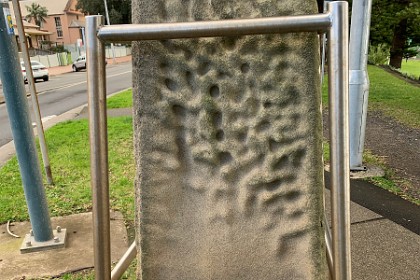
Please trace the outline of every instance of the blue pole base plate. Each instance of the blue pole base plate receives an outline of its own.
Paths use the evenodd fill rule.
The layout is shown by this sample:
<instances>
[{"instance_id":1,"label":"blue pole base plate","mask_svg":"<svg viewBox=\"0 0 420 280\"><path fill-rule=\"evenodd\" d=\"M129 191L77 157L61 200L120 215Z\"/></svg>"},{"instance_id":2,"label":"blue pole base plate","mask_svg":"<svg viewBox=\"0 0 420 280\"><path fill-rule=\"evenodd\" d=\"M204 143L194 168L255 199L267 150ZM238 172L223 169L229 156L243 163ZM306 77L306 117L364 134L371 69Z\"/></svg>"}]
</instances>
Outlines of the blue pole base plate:
<instances>
[{"instance_id":1,"label":"blue pole base plate","mask_svg":"<svg viewBox=\"0 0 420 280\"><path fill-rule=\"evenodd\" d=\"M50 240L43 242L39 242L35 241L34 236L30 233L25 235L22 245L20 249L21 254L28 253L36 252L55 249L64 248L66 244L66 229L61 229L57 230L53 230L53 232L54 238Z\"/></svg>"}]
</instances>

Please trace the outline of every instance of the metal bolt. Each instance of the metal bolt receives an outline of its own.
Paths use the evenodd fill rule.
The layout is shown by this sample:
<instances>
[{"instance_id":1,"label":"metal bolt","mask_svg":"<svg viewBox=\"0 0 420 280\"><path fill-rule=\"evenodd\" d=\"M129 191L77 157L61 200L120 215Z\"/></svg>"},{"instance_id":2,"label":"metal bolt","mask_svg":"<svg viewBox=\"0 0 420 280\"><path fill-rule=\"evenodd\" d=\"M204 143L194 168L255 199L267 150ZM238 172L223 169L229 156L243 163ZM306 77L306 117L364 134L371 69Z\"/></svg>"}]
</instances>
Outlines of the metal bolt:
<instances>
[{"instance_id":1,"label":"metal bolt","mask_svg":"<svg viewBox=\"0 0 420 280\"><path fill-rule=\"evenodd\" d=\"M34 233L32 229L30 231L30 236L34 236Z\"/></svg>"},{"instance_id":2,"label":"metal bolt","mask_svg":"<svg viewBox=\"0 0 420 280\"><path fill-rule=\"evenodd\" d=\"M56 230L58 233L61 232L61 228L62 227L58 226L57 225Z\"/></svg>"},{"instance_id":3,"label":"metal bolt","mask_svg":"<svg viewBox=\"0 0 420 280\"><path fill-rule=\"evenodd\" d=\"M32 245L31 241L26 241L26 245L27 247L31 247Z\"/></svg>"},{"instance_id":4,"label":"metal bolt","mask_svg":"<svg viewBox=\"0 0 420 280\"><path fill-rule=\"evenodd\" d=\"M54 242L57 243L60 241L59 237L54 237Z\"/></svg>"}]
</instances>

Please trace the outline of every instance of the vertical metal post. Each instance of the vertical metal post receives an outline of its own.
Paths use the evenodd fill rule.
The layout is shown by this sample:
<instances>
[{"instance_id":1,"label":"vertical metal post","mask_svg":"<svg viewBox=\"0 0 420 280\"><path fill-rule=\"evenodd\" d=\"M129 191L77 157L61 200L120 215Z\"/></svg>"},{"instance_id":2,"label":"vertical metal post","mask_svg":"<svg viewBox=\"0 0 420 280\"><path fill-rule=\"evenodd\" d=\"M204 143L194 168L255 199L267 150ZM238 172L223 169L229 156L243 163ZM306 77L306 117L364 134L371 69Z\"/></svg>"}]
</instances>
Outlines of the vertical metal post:
<instances>
[{"instance_id":1,"label":"vertical metal post","mask_svg":"<svg viewBox=\"0 0 420 280\"><path fill-rule=\"evenodd\" d=\"M41 116L33 75L28 50L27 43L21 16L20 4L18 0L12 0L13 4L16 22L17 27L18 29L20 42L26 71L27 79L31 95L32 103L32 107L34 112L38 135L41 152L47 179L48 185L53 185L53 181L51 169L45 137Z\"/></svg>"},{"instance_id":2,"label":"vertical metal post","mask_svg":"<svg viewBox=\"0 0 420 280\"><path fill-rule=\"evenodd\" d=\"M332 26L328 33L329 57L329 112L330 116L331 166L331 185L332 227L332 237L333 241L332 248L334 269L333 274L333 280L351 280L351 274L350 231L350 193L349 170L349 145L348 138L349 134L348 113L348 87L349 83L348 70L348 4L344 1L336 1L328 3L328 7L332 17Z\"/></svg>"},{"instance_id":3,"label":"vertical metal post","mask_svg":"<svg viewBox=\"0 0 420 280\"><path fill-rule=\"evenodd\" d=\"M81 27L82 39L84 47L86 43L85 32L85 28L83 27ZM79 54L80 56L80 53Z\"/></svg>"},{"instance_id":4,"label":"vertical metal post","mask_svg":"<svg viewBox=\"0 0 420 280\"><path fill-rule=\"evenodd\" d=\"M371 14L372 0L354 0L352 7L352 15L350 35L349 54L349 73L350 77L349 98L350 152L350 169L355 171L360 170L366 169L362 164L362 159L364 147L366 123L369 88L369 80L367 72L367 62L369 39L369 34Z\"/></svg>"},{"instance_id":5,"label":"vertical metal post","mask_svg":"<svg viewBox=\"0 0 420 280\"><path fill-rule=\"evenodd\" d=\"M324 80L325 68L326 48L326 32L324 32L320 35L321 45L321 72L320 79L321 91L322 89L323 84ZM327 10L327 3L331 1L324 1L323 4L323 12L325 13Z\"/></svg>"},{"instance_id":6,"label":"vertical metal post","mask_svg":"<svg viewBox=\"0 0 420 280\"><path fill-rule=\"evenodd\" d=\"M93 201L93 221L95 278L99 280L109 280L111 276L110 243L109 189L108 168L108 159L106 105L105 55L104 50L104 45L97 37L97 30L103 23L103 16L88 16L86 19L86 41L87 63L88 97L90 137L91 173L91 182Z\"/></svg>"},{"instance_id":7,"label":"vertical metal post","mask_svg":"<svg viewBox=\"0 0 420 280\"><path fill-rule=\"evenodd\" d=\"M0 2L0 77L2 81L4 94L12 132L15 143L17 157L30 218L35 240L39 242L47 241L53 239L53 233L40 169L35 142L30 120L29 111L20 65L13 27L7 3Z\"/></svg>"},{"instance_id":8,"label":"vertical metal post","mask_svg":"<svg viewBox=\"0 0 420 280\"><path fill-rule=\"evenodd\" d=\"M108 7L107 4L107 0L104 0L104 4L106 17L107 25L111 25L109 17ZM113 61L115 65L115 49L114 44L115 43L111 42L111 48L113 55Z\"/></svg>"}]
</instances>

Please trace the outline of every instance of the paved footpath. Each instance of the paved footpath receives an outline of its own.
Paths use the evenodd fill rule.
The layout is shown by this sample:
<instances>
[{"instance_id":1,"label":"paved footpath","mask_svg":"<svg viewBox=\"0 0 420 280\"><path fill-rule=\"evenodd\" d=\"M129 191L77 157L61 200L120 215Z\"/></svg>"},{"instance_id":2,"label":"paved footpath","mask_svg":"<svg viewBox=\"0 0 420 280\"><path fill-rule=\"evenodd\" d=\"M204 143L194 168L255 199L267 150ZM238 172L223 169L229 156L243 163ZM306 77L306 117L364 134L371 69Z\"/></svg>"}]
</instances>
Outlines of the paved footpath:
<instances>
[{"instance_id":1,"label":"paved footpath","mask_svg":"<svg viewBox=\"0 0 420 280\"><path fill-rule=\"evenodd\" d=\"M420 207L390 193L363 180L357 179L351 179L351 246L353 279L374 280L415 280L420 279ZM329 190L326 194L327 216L330 212L329 201ZM326 172L326 185L329 186L329 174Z\"/></svg>"}]
</instances>

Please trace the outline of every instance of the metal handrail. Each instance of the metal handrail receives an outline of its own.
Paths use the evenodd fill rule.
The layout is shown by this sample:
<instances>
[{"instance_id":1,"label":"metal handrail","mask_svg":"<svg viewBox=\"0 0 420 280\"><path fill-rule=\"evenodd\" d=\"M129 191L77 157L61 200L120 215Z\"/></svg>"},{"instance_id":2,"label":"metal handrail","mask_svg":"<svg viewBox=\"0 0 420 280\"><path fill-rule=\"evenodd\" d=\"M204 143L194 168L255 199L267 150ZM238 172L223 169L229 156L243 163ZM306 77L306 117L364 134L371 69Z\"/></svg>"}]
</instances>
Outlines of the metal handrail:
<instances>
[{"instance_id":1,"label":"metal handrail","mask_svg":"<svg viewBox=\"0 0 420 280\"><path fill-rule=\"evenodd\" d=\"M332 239L331 258L333 265L331 274L335 280L351 280L350 233L350 210L349 152L348 97L348 5L346 1L335 1L328 3L328 12L324 14L267 18L175 23L145 24L102 26L102 16L90 16L86 17L89 111L91 158L91 183L93 191L93 202L94 242L96 279L107 280L111 276L110 255L109 211L107 143L105 88L104 41L110 41L116 42L207 37L253 35L257 34L328 31L329 91L329 114L331 122L330 136L331 142L331 171Z\"/></svg>"},{"instance_id":2,"label":"metal handrail","mask_svg":"<svg viewBox=\"0 0 420 280\"><path fill-rule=\"evenodd\" d=\"M98 30L97 38L106 41L125 41L156 40L173 39L207 37L230 36L252 35L263 34L302 32L314 32L325 31L330 27L332 22L330 13L322 14L281 17L271 17L255 19L235 19L212 21L186 22L147 24L137 24L105 26Z\"/></svg>"}]
</instances>

